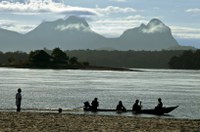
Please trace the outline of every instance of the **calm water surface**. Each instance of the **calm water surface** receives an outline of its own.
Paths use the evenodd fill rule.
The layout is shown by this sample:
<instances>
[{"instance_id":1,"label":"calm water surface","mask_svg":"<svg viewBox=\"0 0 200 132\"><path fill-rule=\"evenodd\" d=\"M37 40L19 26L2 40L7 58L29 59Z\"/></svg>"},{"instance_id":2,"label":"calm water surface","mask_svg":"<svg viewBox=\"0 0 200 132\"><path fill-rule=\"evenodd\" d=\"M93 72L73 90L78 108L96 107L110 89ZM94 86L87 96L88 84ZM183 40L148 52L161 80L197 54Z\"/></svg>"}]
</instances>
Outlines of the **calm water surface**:
<instances>
[{"instance_id":1,"label":"calm water surface","mask_svg":"<svg viewBox=\"0 0 200 132\"><path fill-rule=\"evenodd\" d=\"M124 105L127 109L131 109L132 105L136 99L140 99L142 102L143 108L153 108L157 103L157 98L161 97L165 106L172 106L179 105L179 108L170 113L170 118L177 118L200 119L200 71L186 70L162 70L142 69L146 72L103 71L75 70L50 70L20 69L0 68L0 109L15 109L15 95L18 88L22 88L23 99L22 102L22 107L25 109L29 108L34 109L34 108L47 109L55 108L72 109L82 106L84 101L92 101L94 97L98 97L100 104L100 108L115 108L119 100L122 100ZM109 114L114 115L117 113L97 113L100 114ZM135 116L130 113L126 113L127 116ZM138 115L141 116L150 116L148 115Z\"/></svg>"}]
</instances>

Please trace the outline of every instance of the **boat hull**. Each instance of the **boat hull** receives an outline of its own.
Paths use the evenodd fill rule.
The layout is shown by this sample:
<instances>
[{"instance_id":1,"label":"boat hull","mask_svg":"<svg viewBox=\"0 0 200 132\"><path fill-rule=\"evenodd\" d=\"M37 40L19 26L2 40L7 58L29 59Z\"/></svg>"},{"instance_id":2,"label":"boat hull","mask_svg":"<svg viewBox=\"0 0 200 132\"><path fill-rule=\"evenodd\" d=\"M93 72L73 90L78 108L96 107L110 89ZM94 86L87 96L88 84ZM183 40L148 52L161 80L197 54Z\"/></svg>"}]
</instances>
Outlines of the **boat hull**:
<instances>
[{"instance_id":1,"label":"boat hull","mask_svg":"<svg viewBox=\"0 0 200 132\"><path fill-rule=\"evenodd\" d=\"M163 110L158 110L160 111L153 109L144 109L139 112L137 112L137 113L131 110L121 111L116 111L116 109L98 109L95 111L90 110L92 109L84 109L84 111L100 112L132 112L138 114L148 114L161 115L169 113L178 107L179 106L174 106L172 107L165 107L161 109Z\"/></svg>"}]
</instances>

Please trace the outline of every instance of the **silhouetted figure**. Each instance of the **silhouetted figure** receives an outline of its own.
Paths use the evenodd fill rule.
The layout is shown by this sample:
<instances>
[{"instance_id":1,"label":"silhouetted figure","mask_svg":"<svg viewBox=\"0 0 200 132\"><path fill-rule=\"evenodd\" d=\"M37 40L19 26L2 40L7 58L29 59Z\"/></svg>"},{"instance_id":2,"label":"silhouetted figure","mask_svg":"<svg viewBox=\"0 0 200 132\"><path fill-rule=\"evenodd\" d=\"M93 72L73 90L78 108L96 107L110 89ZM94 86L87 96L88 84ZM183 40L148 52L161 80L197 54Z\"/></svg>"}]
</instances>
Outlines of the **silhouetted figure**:
<instances>
[{"instance_id":1,"label":"silhouetted figure","mask_svg":"<svg viewBox=\"0 0 200 132\"><path fill-rule=\"evenodd\" d=\"M158 98L158 104L155 108L155 110L156 110L158 114L162 114L163 112L163 108L162 110L163 106L162 99L160 98Z\"/></svg>"},{"instance_id":2,"label":"silhouetted figure","mask_svg":"<svg viewBox=\"0 0 200 132\"><path fill-rule=\"evenodd\" d=\"M155 107L159 109L163 107L162 99L160 98L158 98L158 105Z\"/></svg>"},{"instance_id":3,"label":"silhouetted figure","mask_svg":"<svg viewBox=\"0 0 200 132\"><path fill-rule=\"evenodd\" d=\"M84 103L84 110L91 110L92 108L89 102L87 101L85 102Z\"/></svg>"},{"instance_id":4,"label":"silhouetted figure","mask_svg":"<svg viewBox=\"0 0 200 132\"><path fill-rule=\"evenodd\" d=\"M142 108L141 103L141 101L139 106L139 100L137 99L133 105L132 110L133 111L136 113L140 113L141 111L141 106Z\"/></svg>"},{"instance_id":5,"label":"silhouetted figure","mask_svg":"<svg viewBox=\"0 0 200 132\"><path fill-rule=\"evenodd\" d=\"M125 112L126 110L127 109L123 106L122 101L119 101L119 102L116 108L117 112Z\"/></svg>"},{"instance_id":6,"label":"silhouetted figure","mask_svg":"<svg viewBox=\"0 0 200 132\"><path fill-rule=\"evenodd\" d=\"M93 111L97 111L97 107L99 106L99 103L97 98L96 98L92 101L91 106L91 110Z\"/></svg>"},{"instance_id":7,"label":"silhouetted figure","mask_svg":"<svg viewBox=\"0 0 200 132\"><path fill-rule=\"evenodd\" d=\"M21 104L22 98L21 91L23 91L19 88L17 91L19 92L16 94L16 102L17 110L15 111L20 112L21 110Z\"/></svg>"},{"instance_id":8,"label":"silhouetted figure","mask_svg":"<svg viewBox=\"0 0 200 132\"><path fill-rule=\"evenodd\" d=\"M59 108L58 111L58 113L62 113L62 108Z\"/></svg>"}]
</instances>

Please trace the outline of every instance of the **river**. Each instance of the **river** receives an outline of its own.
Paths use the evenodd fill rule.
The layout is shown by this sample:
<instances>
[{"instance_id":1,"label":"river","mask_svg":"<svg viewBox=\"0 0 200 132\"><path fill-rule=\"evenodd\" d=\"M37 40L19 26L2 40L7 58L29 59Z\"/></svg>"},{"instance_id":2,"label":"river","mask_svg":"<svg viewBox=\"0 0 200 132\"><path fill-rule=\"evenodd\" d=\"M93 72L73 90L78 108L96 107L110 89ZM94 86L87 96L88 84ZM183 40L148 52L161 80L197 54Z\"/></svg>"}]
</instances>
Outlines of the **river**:
<instances>
[{"instance_id":1,"label":"river","mask_svg":"<svg viewBox=\"0 0 200 132\"><path fill-rule=\"evenodd\" d=\"M157 99L161 96L164 106L172 106L179 105L178 108L170 113L169 117L172 118L200 119L200 70L174 70L152 69L139 69L144 71L143 72L121 71L108 71L86 70L51 70L29 69L0 68L0 106L1 110L8 110L6 109L15 110L15 95L18 88L21 88L23 97L22 104L22 109L45 109L60 108L72 110L81 106L83 106L83 102L87 101L91 101L96 97L98 97L100 108L115 108L119 100L121 100L127 109L131 109L134 102L137 99L141 100L144 109L149 108L154 108L157 103ZM102 114L109 114L114 115L117 113L99 113ZM130 113L126 116L136 116ZM142 116L150 116L148 115L139 115Z\"/></svg>"}]
</instances>

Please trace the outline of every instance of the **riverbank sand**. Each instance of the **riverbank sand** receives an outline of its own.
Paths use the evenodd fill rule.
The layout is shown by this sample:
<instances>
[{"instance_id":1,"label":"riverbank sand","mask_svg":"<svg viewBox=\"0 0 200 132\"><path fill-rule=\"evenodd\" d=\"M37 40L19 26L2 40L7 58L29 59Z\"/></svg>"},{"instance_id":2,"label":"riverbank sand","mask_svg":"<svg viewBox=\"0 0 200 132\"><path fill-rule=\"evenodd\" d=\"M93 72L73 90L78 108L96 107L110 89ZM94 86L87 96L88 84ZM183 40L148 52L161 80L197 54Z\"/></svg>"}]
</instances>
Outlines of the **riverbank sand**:
<instances>
[{"instance_id":1,"label":"riverbank sand","mask_svg":"<svg viewBox=\"0 0 200 132\"><path fill-rule=\"evenodd\" d=\"M49 132L58 132L56 131L63 132L71 131L78 132L97 132L95 131L104 132L200 132L200 120L173 119L153 118L132 117L122 116L118 116L92 115L87 115L67 114L49 113L27 112L15 113L17 112L0 112L0 132L10 132L21 131L28 132L26 131L33 132L42 132L40 131Z\"/></svg>"}]
</instances>

